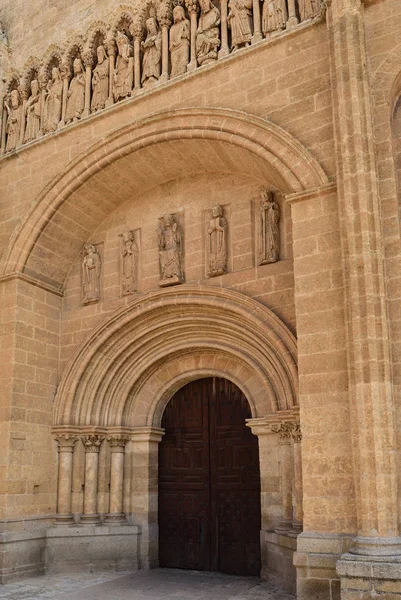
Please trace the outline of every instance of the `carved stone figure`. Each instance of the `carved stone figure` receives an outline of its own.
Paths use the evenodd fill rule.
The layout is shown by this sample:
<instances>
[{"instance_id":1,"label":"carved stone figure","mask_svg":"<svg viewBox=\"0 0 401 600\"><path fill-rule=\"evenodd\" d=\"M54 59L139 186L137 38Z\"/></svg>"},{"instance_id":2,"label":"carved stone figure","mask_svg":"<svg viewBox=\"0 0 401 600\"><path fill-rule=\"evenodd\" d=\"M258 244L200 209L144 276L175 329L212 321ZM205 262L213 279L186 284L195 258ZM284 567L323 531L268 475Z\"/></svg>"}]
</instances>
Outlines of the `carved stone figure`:
<instances>
[{"instance_id":1,"label":"carved stone figure","mask_svg":"<svg viewBox=\"0 0 401 600\"><path fill-rule=\"evenodd\" d=\"M299 0L299 6L300 18L301 22L308 19L312 19L320 15L321 11L321 4L320 0Z\"/></svg>"},{"instance_id":2,"label":"carved stone figure","mask_svg":"<svg viewBox=\"0 0 401 600\"><path fill-rule=\"evenodd\" d=\"M179 224L171 214L166 214L160 220L158 235L159 247L159 255L161 278L159 285L163 287L182 283L184 278L182 260L183 249L181 229Z\"/></svg>"},{"instance_id":3,"label":"carved stone figure","mask_svg":"<svg viewBox=\"0 0 401 600\"><path fill-rule=\"evenodd\" d=\"M124 232L121 237L121 287L123 295L127 295L137 291L138 254L139 252L138 246L135 240L135 233L132 229Z\"/></svg>"},{"instance_id":4,"label":"carved stone figure","mask_svg":"<svg viewBox=\"0 0 401 600\"><path fill-rule=\"evenodd\" d=\"M47 84L45 101L44 105L43 128L44 133L47 133L56 131L58 124L61 120L63 84L59 68L55 67L52 70L52 78Z\"/></svg>"},{"instance_id":5,"label":"carved stone figure","mask_svg":"<svg viewBox=\"0 0 401 600\"><path fill-rule=\"evenodd\" d=\"M198 64L201 65L212 62L218 58L218 54L217 50L220 45L219 31L220 17L220 11L212 4L211 0L199 0L201 10L196 37L196 53Z\"/></svg>"},{"instance_id":6,"label":"carved stone figure","mask_svg":"<svg viewBox=\"0 0 401 600\"><path fill-rule=\"evenodd\" d=\"M272 192L266 190L262 192L262 200L260 208L260 240L259 263L261 265L277 262L279 260L280 246L280 233L279 229L280 211L278 204L274 201Z\"/></svg>"},{"instance_id":7,"label":"carved stone figure","mask_svg":"<svg viewBox=\"0 0 401 600\"><path fill-rule=\"evenodd\" d=\"M24 138L25 143L35 140L38 136L40 128L41 110L40 96L39 83L35 78L31 83L31 94L27 101L25 110L26 114L26 126Z\"/></svg>"},{"instance_id":8,"label":"carved stone figure","mask_svg":"<svg viewBox=\"0 0 401 600\"><path fill-rule=\"evenodd\" d=\"M227 261L228 257L227 248L227 222L224 216L224 211L222 205L217 205L212 208L212 217L209 223L208 232L208 252L209 266L208 273L209 277L220 276L227 272Z\"/></svg>"},{"instance_id":9,"label":"carved stone figure","mask_svg":"<svg viewBox=\"0 0 401 600\"><path fill-rule=\"evenodd\" d=\"M87 244L84 249L85 253L82 265L82 280L83 302L85 304L98 301L100 298L100 285L101 261L99 253L96 247L92 244Z\"/></svg>"},{"instance_id":10,"label":"carved stone figure","mask_svg":"<svg viewBox=\"0 0 401 600\"><path fill-rule=\"evenodd\" d=\"M109 64L106 51L104 45L99 45L97 49L97 64L92 74L92 90L91 111L95 112L104 108L109 94Z\"/></svg>"},{"instance_id":11,"label":"carved stone figure","mask_svg":"<svg viewBox=\"0 0 401 600\"><path fill-rule=\"evenodd\" d=\"M132 89L133 75L132 47L127 36L123 32L118 32L117 37L117 45L118 53L114 72L113 93L115 102L128 97Z\"/></svg>"},{"instance_id":12,"label":"carved stone figure","mask_svg":"<svg viewBox=\"0 0 401 600\"><path fill-rule=\"evenodd\" d=\"M5 105L8 115L6 129L7 135L6 152L13 151L17 147L21 131L22 119L22 109L21 98L18 90L12 90L10 96L10 101L11 107L7 101L5 101Z\"/></svg>"},{"instance_id":13,"label":"carved stone figure","mask_svg":"<svg viewBox=\"0 0 401 600\"><path fill-rule=\"evenodd\" d=\"M285 29L288 16L286 2L286 0L264 0L262 18L262 30L265 36L275 31Z\"/></svg>"},{"instance_id":14,"label":"carved stone figure","mask_svg":"<svg viewBox=\"0 0 401 600\"><path fill-rule=\"evenodd\" d=\"M85 106L85 75L83 71L83 66L80 58L75 58L73 65L73 77L70 83L67 95L66 123L75 122L80 119Z\"/></svg>"},{"instance_id":15,"label":"carved stone figure","mask_svg":"<svg viewBox=\"0 0 401 600\"><path fill-rule=\"evenodd\" d=\"M174 22L170 30L170 43L169 47L171 55L171 78L181 75L186 73L189 60L190 38L190 22L185 17L184 7L177 5L173 10L173 18Z\"/></svg>"},{"instance_id":16,"label":"carved stone figure","mask_svg":"<svg viewBox=\"0 0 401 600\"><path fill-rule=\"evenodd\" d=\"M231 44L233 51L243 46L249 46L251 42L252 32L252 8L253 4L252 0L229 0L228 6L229 10L227 19L229 26L231 29Z\"/></svg>"},{"instance_id":17,"label":"carved stone figure","mask_svg":"<svg viewBox=\"0 0 401 600\"><path fill-rule=\"evenodd\" d=\"M141 81L143 86L153 84L160 78L161 72L161 57L162 35L158 27L157 22L155 17L150 17L146 22L147 35L145 41L141 43L142 50L143 54L142 73Z\"/></svg>"}]
</instances>

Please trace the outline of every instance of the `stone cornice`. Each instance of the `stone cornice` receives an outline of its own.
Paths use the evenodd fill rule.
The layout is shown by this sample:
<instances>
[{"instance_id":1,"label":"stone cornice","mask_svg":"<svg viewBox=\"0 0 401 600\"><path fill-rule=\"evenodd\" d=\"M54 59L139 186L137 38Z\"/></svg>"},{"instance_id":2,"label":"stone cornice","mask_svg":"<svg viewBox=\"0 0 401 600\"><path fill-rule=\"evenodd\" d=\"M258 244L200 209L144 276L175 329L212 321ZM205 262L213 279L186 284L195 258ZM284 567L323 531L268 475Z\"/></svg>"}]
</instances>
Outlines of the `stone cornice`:
<instances>
[{"instance_id":1,"label":"stone cornice","mask_svg":"<svg viewBox=\"0 0 401 600\"><path fill-rule=\"evenodd\" d=\"M326 185L308 190L302 190L302 191L286 195L284 200L290 205L297 204L295 203L305 202L310 200L337 192L337 186L335 182Z\"/></svg>"},{"instance_id":2,"label":"stone cornice","mask_svg":"<svg viewBox=\"0 0 401 600\"><path fill-rule=\"evenodd\" d=\"M28 275L19 271L16 271L11 273L4 275L0 277L0 284L15 280L20 280L25 282L36 287L38 287L57 296L62 297L64 296L64 293L59 289L53 286Z\"/></svg>"}]
</instances>

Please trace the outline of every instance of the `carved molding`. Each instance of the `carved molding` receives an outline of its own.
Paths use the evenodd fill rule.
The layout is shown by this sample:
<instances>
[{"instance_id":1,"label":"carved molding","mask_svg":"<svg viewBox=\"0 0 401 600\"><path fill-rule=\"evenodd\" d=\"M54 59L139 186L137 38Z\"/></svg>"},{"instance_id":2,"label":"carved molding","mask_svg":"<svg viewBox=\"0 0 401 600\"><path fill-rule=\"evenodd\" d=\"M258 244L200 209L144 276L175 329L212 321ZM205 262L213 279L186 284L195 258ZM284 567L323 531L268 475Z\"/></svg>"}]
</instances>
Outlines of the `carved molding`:
<instances>
[{"instance_id":1,"label":"carved molding","mask_svg":"<svg viewBox=\"0 0 401 600\"><path fill-rule=\"evenodd\" d=\"M100 447L105 437L104 435L94 434L90 434L81 437L85 452L91 453L97 453L100 451Z\"/></svg>"}]
</instances>

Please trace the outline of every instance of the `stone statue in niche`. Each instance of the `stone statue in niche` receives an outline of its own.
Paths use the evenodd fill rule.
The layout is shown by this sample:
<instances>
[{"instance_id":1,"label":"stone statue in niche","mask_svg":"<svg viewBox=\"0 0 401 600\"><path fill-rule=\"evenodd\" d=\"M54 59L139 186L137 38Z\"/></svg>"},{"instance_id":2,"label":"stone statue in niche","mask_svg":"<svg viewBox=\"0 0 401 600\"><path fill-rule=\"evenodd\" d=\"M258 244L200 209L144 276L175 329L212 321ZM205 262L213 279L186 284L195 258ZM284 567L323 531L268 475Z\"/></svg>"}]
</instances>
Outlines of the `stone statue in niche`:
<instances>
[{"instance_id":1,"label":"stone statue in niche","mask_svg":"<svg viewBox=\"0 0 401 600\"><path fill-rule=\"evenodd\" d=\"M19 91L15 89L10 92L9 101L5 100L5 105L8 116L6 128L7 137L6 152L9 152L15 150L18 144L21 131L22 121L22 105Z\"/></svg>"},{"instance_id":2,"label":"stone statue in niche","mask_svg":"<svg viewBox=\"0 0 401 600\"><path fill-rule=\"evenodd\" d=\"M288 16L286 2L286 0L264 0L262 16L262 30L265 36L267 36L276 31L285 29Z\"/></svg>"},{"instance_id":3,"label":"stone statue in niche","mask_svg":"<svg viewBox=\"0 0 401 600\"><path fill-rule=\"evenodd\" d=\"M228 24L231 29L231 43L233 52L243 46L247 47L250 45L252 36L252 8L253 4L252 0L229 0L228 6L229 10L227 20Z\"/></svg>"},{"instance_id":4,"label":"stone statue in niche","mask_svg":"<svg viewBox=\"0 0 401 600\"><path fill-rule=\"evenodd\" d=\"M315 18L321 14L321 4L320 0L298 0L299 8L300 18L301 22L306 20Z\"/></svg>"},{"instance_id":5,"label":"stone statue in niche","mask_svg":"<svg viewBox=\"0 0 401 600\"><path fill-rule=\"evenodd\" d=\"M31 94L26 103L26 126L24 138L25 143L35 140L38 136L40 128L41 112L41 108L39 84L35 78L31 83Z\"/></svg>"},{"instance_id":6,"label":"stone statue in niche","mask_svg":"<svg viewBox=\"0 0 401 600\"><path fill-rule=\"evenodd\" d=\"M212 217L209 222L208 233L208 276L213 277L222 275L227 272L228 253L227 250L227 222L224 216L224 210L221 205L217 205L212 208Z\"/></svg>"},{"instance_id":7,"label":"stone statue in niche","mask_svg":"<svg viewBox=\"0 0 401 600\"><path fill-rule=\"evenodd\" d=\"M109 93L109 64L107 54L104 45L99 45L97 49L97 64L92 73L92 90L91 111L94 112L104 109Z\"/></svg>"},{"instance_id":8,"label":"stone statue in niche","mask_svg":"<svg viewBox=\"0 0 401 600\"><path fill-rule=\"evenodd\" d=\"M272 192L266 190L262 192L262 199L260 207L260 234L259 265L273 263L278 261L280 252L280 233L279 229L280 209L278 204L274 200Z\"/></svg>"},{"instance_id":9,"label":"stone statue in niche","mask_svg":"<svg viewBox=\"0 0 401 600\"><path fill-rule=\"evenodd\" d=\"M100 298L100 285L101 261L98 249L92 244L86 244L84 250L84 256L82 266L82 281L83 303L87 304L98 301Z\"/></svg>"},{"instance_id":10,"label":"stone statue in niche","mask_svg":"<svg viewBox=\"0 0 401 600\"><path fill-rule=\"evenodd\" d=\"M132 89L133 79L133 68L132 47L128 38L124 33L118 31L117 38L117 47L118 53L114 73L113 92L115 103L129 96Z\"/></svg>"},{"instance_id":11,"label":"stone statue in niche","mask_svg":"<svg viewBox=\"0 0 401 600\"><path fill-rule=\"evenodd\" d=\"M146 38L141 44L143 54L142 73L141 81L143 86L151 85L157 82L161 74L161 57L162 35L155 17L153 16L146 20L146 29L147 33Z\"/></svg>"},{"instance_id":12,"label":"stone statue in niche","mask_svg":"<svg viewBox=\"0 0 401 600\"><path fill-rule=\"evenodd\" d=\"M220 19L220 13L210 0L199 0L200 2L201 11L196 36L196 55L199 66L218 60L218 48L220 45L219 31Z\"/></svg>"},{"instance_id":13,"label":"stone statue in niche","mask_svg":"<svg viewBox=\"0 0 401 600\"><path fill-rule=\"evenodd\" d=\"M186 19L184 9L182 6L178 5L173 8L173 18L174 22L170 30L170 44L169 46L171 58L171 73L170 77L172 78L186 73L189 60L190 36L190 23L188 19Z\"/></svg>"},{"instance_id":14,"label":"stone statue in niche","mask_svg":"<svg viewBox=\"0 0 401 600\"><path fill-rule=\"evenodd\" d=\"M128 295L137 291L138 284L137 280L138 266L138 257L139 251L138 246L135 240L135 232L132 230L127 230L121 236L121 254L120 252L121 283L122 295Z\"/></svg>"},{"instance_id":15,"label":"stone statue in niche","mask_svg":"<svg viewBox=\"0 0 401 600\"><path fill-rule=\"evenodd\" d=\"M83 66L80 58L75 58L73 65L73 77L70 83L67 95L66 124L78 121L81 117L85 104L85 75L83 71Z\"/></svg>"},{"instance_id":16,"label":"stone statue in niche","mask_svg":"<svg viewBox=\"0 0 401 600\"><path fill-rule=\"evenodd\" d=\"M43 128L44 133L47 133L56 131L58 124L61 120L63 84L59 68L53 66L51 79L47 84L45 101L44 105Z\"/></svg>"},{"instance_id":17,"label":"stone statue in niche","mask_svg":"<svg viewBox=\"0 0 401 600\"><path fill-rule=\"evenodd\" d=\"M161 276L159 284L162 287L183 283L184 278L183 269L183 243L181 229L179 224L171 214L166 214L160 220L158 235L160 268Z\"/></svg>"}]
</instances>

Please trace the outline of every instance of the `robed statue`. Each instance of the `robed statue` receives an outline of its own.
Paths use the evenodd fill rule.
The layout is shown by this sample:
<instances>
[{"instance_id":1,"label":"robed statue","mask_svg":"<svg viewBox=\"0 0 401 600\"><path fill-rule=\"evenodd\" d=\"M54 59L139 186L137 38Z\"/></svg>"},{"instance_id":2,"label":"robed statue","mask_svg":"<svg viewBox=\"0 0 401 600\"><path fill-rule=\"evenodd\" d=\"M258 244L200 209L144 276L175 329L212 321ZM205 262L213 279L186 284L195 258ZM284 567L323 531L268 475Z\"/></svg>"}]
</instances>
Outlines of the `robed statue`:
<instances>
[{"instance_id":1,"label":"robed statue","mask_svg":"<svg viewBox=\"0 0 401 600\"><path fill-rule=\"evenodd\" d=\"M92 90L91 111L94 112L101 110L104 108L109 95L109 63L104 45L100 44L97 49L97 64L92 73Z\"/></svg>"},{"instance_id":2,"label":"robed statue","mask_svg":"<svg viewBox=\"0 0 401 600\"><path fill-rule=\"evenodd\" d=\"M169 45L171 60L171 78L187 73L187 67L189 60L190 36L190 23L188 19L186 19L184 9L182 6L178 5L173 8L173 18L174 22L170 30L170 45Z\"/></svg>"},{"instance_id":3,"label":"robed statue","mask_svg":"<svg viewBox=\"0 0 401 600\"><path fill-rule=\"evenodd\" d=\"M132 47L128 38L124 33L119 31L117 35L117 48L118 52L113 79L113 94L115 102L123 99L129 96L133 85L133 74L134 64L132 54Z\"/></svg>"},{"instance_id":4,"label":"robed statue","mask_svg":"<svg viewBox=\"0 0 401 600\"><path fill-rule=\"evenodd\" d=\"M81 59L76 57L73 63L73 77L69 85L67 96L66 117L66 124L77 121L81 118L85 105L85 88L86 80Z\"/></svg>"},{"instance_id":5,"label":"robed statue","mask_svg":"<svg viewBox=\"0 0 401 600\"><path fill-rule=\"evenodd\" d=\"M137 291L138 284L137 280L138 264L138 257L139 251L138 246L135 240L135 233L132 229L124 232L121 237L121 283L122 295L128 295Z\"/></svg>"},{"instance_id":6,"label":"robed statue","mask_svg":"<svg viewBox=\"0 0 401 600\"><path fill-rule=\"evenodd\" d=\"M43 128L44 133L55 132L61 119L62 109L62 101L63 83L61 79L60 71L58 67L52 67L52 76L47 85L44 105Z\"/></svg>"},{"instance_id":7,"label":"robed statue","mask_svg":"<svg viewBox=\"0 0 401 600\"><path fill-rule=\"evenodd\" d=\"M264 0L262 16L262 30L265 36L267 36L273 32L282 30L286 28L287 18L288 18L286 0Z\"/></svg>"},{"instance_id":8,"label":"robed statue","mask_svg":"<svg viewBox=\"0 0 401 600\"><path fill-rule=\"evenodd\" d=\"M183 267L183 243L181 229L179 224L171 214L166 214L160 219L158 235L160 271L161 277L159 284L162 287L178 284L183 282L184 278Z\"/></svg>"},{"instance_id":9,"label":"robed statue","mask_svg":"<svg viewBox=\"0 0 401 600\"><path fill-rule=\"evenodd\" d=\"M222 275L227 272L228 251L227 236L227 222L224 216L224 211L222 205L217 205L212 208L212 217L209 222L208 233L208 276L213 277Z\"/></svg>"},{"instance_id":10,"label":"robed statue","mask_svg":"<svg viewBox=\"0 0 401 600\"><path fill-rule=\"evenodd\" d=\"M198 27L196 33L196 55L199 66L218 60L218 48L220 45L219 28L220 22L220 12L216 6L209 0L200 0L201 13L199 18Z\"/></svg>"},{"instance_id":11,"label":"robed statue","mask_svg":"<svg viewBox=\"0 0 401 600\"><path fill-rule=\"evenodd\" d=\"M280 209L278 204L274 200L272 192L266 190L262 192L262 199L260 207L260 233L259 237L260 241L259 262L260 265L278 262L280 253L280 233L279 229Z\"/></svg>"},{"instance_id":12,"label":"robed statue","mask_svg":"<svg viewBox=\"0 0 401 600\"><path fill-rule=\"evenodd\" d=\"M11 91L9 98L5 102L5 106L7 113L7 118L6 131L7 135L6 152L14 151L18 145L21 132L21 128L23 120L23 116L22 111L23 109L20 94L18 90L15 89Z\"/></svg>"},{"instance_id":13,"label":"robed statue","mask_svg":"<svg viewBox=\"0 0 401 600\"><path fill-rule=\"evenodd\" d=\"M84 256L82 264L82 281L83 303L87 304L98 301L100 298L100 286L101 264L101 259L98 250L94 244L86 244L84 250Z\"/></svg>"},{"instance_id":14,"label":"robed statue","mask_svg":"<svg viewBox=\"0 0 401 600\"><path fill-rule=\"evenodd\" d=\"M146 38L141 44L143 55L142 74L141 81L143 86L151 85L157 82L161 74L161 58L162 36L161 32L157 24L156 18L153 16L146 20L146 29L147 33Z\"/></svg>"},{"instance_id":15,"label":"robed statue","mask_svg":"<svg viewBox=\"0 0 401 600\"><path fill-rule=\"evenodd\" d=\"M252 8L253 4L252 0L229 0L228 5L229 11L227 19L229 27L231 28L231 44L233 51L245 46L245 47L250 45L252 36Z\"/></svg>"},{"instance_id":16,"label":"robed statue","mask_svg":"<svg viewBox=\"0 0 401 600\"><path fill-rule=\"evenodd\" d=\"M26 126L24 138L24 143L26 143L35 140L38 136L40 128L41 116L41 108L39 84L35 78L31 83L31 94L26 103Z\"/></svg>"}]
</instances>

